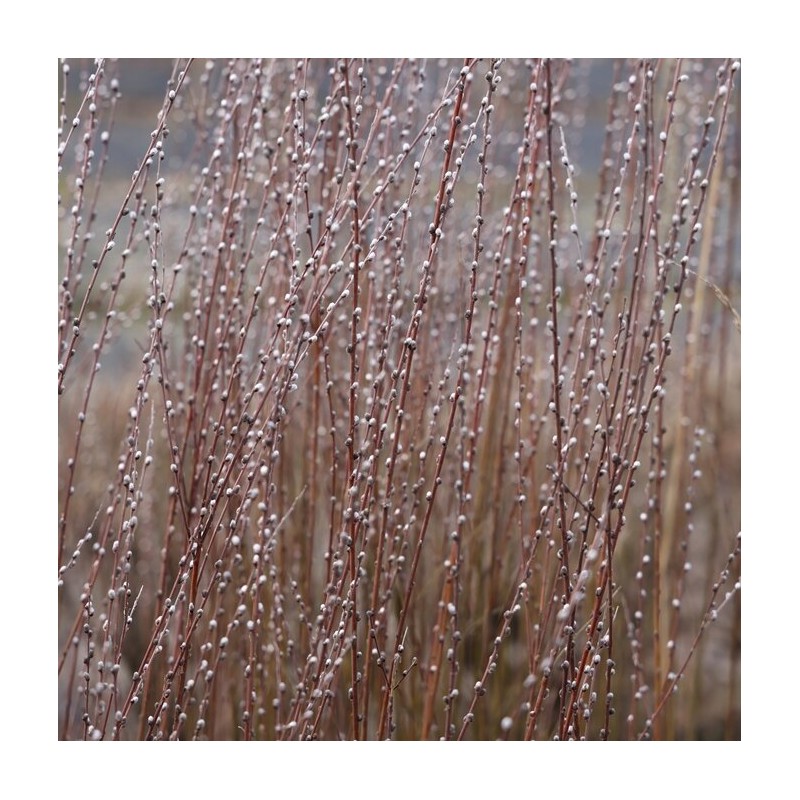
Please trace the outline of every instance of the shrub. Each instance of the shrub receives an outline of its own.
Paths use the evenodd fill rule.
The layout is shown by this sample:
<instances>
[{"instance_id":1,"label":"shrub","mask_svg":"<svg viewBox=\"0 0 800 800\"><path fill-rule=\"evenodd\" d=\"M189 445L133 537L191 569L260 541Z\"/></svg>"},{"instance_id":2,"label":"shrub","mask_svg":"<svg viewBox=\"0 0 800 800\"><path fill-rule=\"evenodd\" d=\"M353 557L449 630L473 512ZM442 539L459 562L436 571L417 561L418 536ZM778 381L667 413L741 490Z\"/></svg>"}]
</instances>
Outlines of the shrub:
<instances>
[{"instance_id":1,"label":"shrub","mask_svg":"<svg viewBox=\"0 0 800 800\"><path fill-rule=\"evenodd\" d=\"M740 527L739 114L738 61L369 60L177 61L130 178L120 179L146 100L128 102L125 87L142 63L61 63L59 155L59 736L64 739L657 739L739 737Z\"/></svg>"}]
</instances>

